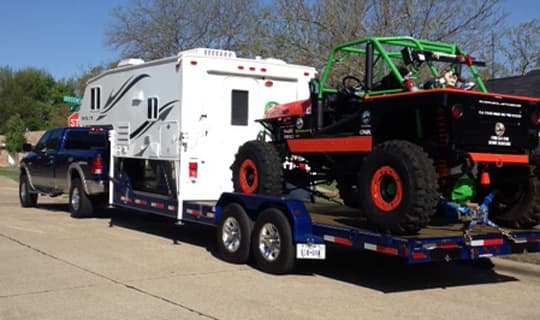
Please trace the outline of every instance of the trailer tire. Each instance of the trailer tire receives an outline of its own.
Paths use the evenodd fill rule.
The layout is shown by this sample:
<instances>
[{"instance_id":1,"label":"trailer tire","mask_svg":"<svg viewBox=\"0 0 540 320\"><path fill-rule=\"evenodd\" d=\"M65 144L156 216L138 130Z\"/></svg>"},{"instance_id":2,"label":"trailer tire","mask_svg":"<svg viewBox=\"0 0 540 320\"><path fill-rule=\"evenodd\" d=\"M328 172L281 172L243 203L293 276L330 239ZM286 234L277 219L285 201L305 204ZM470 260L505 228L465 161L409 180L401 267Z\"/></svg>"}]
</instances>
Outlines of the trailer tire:
<instances>
[{"instance_id":1,"label":"trailer tire","mask_svg":"<svg viewBox=\"0 0 540 320\"><path fill-rule=\"evenodd\" d=\"M272 144L255 140L244 143L239 149L235 157L235 161L231 167L234 191L249 194L259 194L277 196L282 194L283 188L283 171L281 165L281 160L277 151Z\"/></svg>"},{"instance_id":2,"label":"trailer tire","mask_svg":"<svg viewBox=\"0 0 540 320\"><path fill-rule=\"evenodd\" d=\"M225 261L238 264L246 263L249 259L250 255L251 234L253 226L253 222L248 216L242 206L236 203L231 203L224 207L219 220L217 228L217 246L219 255Z\"/></svg>"},{"instance_id":3,"label":"trailer tire","mask_svg":"<svg viewBox=\"0 0 540 320\"><path fill-rule=\"evenodd\" d=\"M533 168L529 166L516 166L506 165L494 172L493 176L497 193L490 207L490 215L491 219L502 226L521 229L532 227L540 223L540 178L533 172Z\"/></svg>"},{"instance_id":4,"label":"trailer tire","mask_svg":"<svg viewBox=\"0 0 540 320\"><path fill-rule=\"evenodd\" d=\"M37 193L33 193L31 189L28 177L25 173L20 176L19 187L19 198L21 207L27 208L30 207L36 207L37 203L38 195Z\"/></svg>"},{"instance_id":5,"label":"trailer tire","mask_svg":"<svg viewBox=\"0 0 540 320\"><path fill-rule=\"evenodd\" d=\"M407 141L391 140L376 146L370 154L365 157L359 176L359 201L364 213L370 222L383 232L390 232L398 234L409 234L414 233L427 225L435 212L439 198L436 172L432 162L420 146Z\"/></svg>"},{"instance_id":6,"label":"trailer tire","mask_svg":"<svg viewBox=\"0 0 540 320\"><path fill-rule=\"evenodd\" d=\"M255 223L252 236L252 244L253 254L258 267L265 272L275 274L283 274L288 273L294 268L295 260L295 254L291 226L287 218L281 210L274 208L268 208L261 212Z\"/></svg>"},{"instance_id":7,"label":"trailer tire","mask_svg":"<svg viewBox=\"0 0 540 320\"><path fill-rule=\"evenodd\" d=\"M70 212L72 217L76 218L80 218L91 217L93 214L93 204L91 200L84 190L82 182L79 178L74 178L71 183L70 191L69 196L69 206Z\"/></svg>"}]
</instances>

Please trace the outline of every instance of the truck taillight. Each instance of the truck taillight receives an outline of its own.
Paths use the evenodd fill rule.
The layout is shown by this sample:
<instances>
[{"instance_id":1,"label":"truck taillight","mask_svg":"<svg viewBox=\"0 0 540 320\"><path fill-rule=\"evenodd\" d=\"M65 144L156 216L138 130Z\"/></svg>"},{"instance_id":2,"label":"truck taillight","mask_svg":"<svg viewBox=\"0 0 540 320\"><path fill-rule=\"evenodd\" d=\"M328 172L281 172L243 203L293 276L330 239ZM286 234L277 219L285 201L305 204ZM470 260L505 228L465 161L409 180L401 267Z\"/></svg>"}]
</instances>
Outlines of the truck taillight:
<instances>
[{"instance_id":1,"label":"truck taillight","mask_svg":"<svg viewBox=\"0 0 540 320\"><path fill-rule=\"evenodd\" d=\"M93 175L101 175L103 172L103 162L101 156L98 156L94 158L93 159L91 164L90 173Z\"/></svg>"},{"instance_id":2,"label":"truck taillight","mask_svg":"<svg viewBox=\"0 0 540 320\"><path fill-rule=\"evenodd\" d=\"M105 133L105 129L104 128L96 127L92 127L91 129L90 127L89 133L92 134L101 134Z\"/></svg>"},{"instance_id":3,"label":"truck taillight","mask_svg":"<svg viewBox=\"0 0 540 320\"><path fill-rule=\"evenodd\" d=\"M198 175L198 163L196 162L189 162L189 178L194 179L196 179Z\"/></svg>"}]
</instances>

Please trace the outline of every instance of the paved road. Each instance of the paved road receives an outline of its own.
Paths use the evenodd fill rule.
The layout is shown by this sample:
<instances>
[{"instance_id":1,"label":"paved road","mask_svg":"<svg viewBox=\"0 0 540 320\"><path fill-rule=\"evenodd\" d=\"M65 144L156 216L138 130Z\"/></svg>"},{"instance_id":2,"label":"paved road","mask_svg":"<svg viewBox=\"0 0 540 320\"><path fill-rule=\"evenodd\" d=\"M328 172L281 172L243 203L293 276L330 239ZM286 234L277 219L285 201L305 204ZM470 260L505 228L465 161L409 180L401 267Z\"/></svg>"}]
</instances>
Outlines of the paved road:
<instances>
[{"instance_id":1,"label":"paved road","mask_svg":"<svg viewBox=\"0 0 540 320\"><path fill-rule=\"evenodd\" d=\"M331 250L327 262L303 262L294 275L274 276L262 273L252 267L228 264L215 257L213 229L196 226L176 226L161 218L117 211L92 219L72 219L67 212L67 206L61 202L43 199L38 209L21 209L17 201L17 184L0 177L0 319L277 319L540 319L540 267L497 259L487 260L480 263L460 263L407 266L396 260L374 254L361 254Z\"/></svg>"}]
</instances>

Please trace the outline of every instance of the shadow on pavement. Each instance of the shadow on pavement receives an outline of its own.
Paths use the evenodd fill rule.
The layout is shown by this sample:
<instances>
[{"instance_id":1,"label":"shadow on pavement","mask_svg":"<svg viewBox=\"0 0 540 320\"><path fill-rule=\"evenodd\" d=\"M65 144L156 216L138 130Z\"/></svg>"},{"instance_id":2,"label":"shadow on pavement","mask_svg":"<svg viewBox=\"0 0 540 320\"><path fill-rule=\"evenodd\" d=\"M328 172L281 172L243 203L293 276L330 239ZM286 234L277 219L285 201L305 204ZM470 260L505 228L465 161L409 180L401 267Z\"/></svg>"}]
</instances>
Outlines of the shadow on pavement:
<instances>
[{"instance_id":1,"label":"shadow on pavement","mask_svg":"<svg viewBox=\"0 0 540 320\"><path fill-rule=\"evenodd\" d=\"M404 292L409 291L494 283L514 281L519 281L515 278L499 274L494 271L492 262L488 259L473 261L462 261L408 265L402 259L366 251L360 252L340 247L328 246L327 251L327 259L323 261L298 261L295 271L295 275L308 276L317 275L387 293ZM115 209L113 210L102 210L97 219L109 219L109 227L120 227L138 231L169 239L173 245L192 244L206 249L210 254L218 259L216 250L215 227L193 224L177 225L173 219L149 214L131 212L127 210ZM68 211L67 204L43 204L38 207L52 211Z\"/></svg>"},{"instance_id":2,"label":"shadow on pavement","mask_svg":"<svg viewBox=\"0 0 540 320\"><path fill-rule=\"evenodd\" d=\"M65 203L40 203L38 202L37 208L49 211L56 212L62 212L70 214L69 213L69 208L67 202Z\"/></svg>"},{"instance_id":3,"label":"shadow on pavement","mask_svg":"<svg viewBox=\"0 0 540 320\"><path fill-rule=\"evenodd\" d=\"M402 259L367 251L359 252L330 247L327 253L327 260L323 263L312 261L300 261L297 271L322 276L388 293L438 288L442 288L514 281L519 281L515 278L496 273L492 262L488 259L469 261L438 262L409 265Z\"/></svg>"}]
</instances>

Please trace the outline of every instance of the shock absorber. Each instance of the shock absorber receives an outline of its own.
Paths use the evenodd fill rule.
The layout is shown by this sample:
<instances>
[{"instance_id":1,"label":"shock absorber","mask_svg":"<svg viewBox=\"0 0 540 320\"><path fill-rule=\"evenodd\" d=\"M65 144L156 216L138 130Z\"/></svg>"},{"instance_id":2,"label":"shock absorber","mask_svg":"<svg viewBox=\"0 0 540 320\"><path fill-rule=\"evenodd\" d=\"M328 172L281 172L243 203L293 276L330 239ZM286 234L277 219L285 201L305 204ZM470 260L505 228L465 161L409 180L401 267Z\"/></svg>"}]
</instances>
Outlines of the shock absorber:
<instances>
[{"instance_id":1,"label":"shock absorber","mask_svg":"<svg viewBox=\"0 0 540 320\"><path fill-rule=\"evenodd\" d=\"M449 134L446 111L441 107L436 108L436 119L437 139L437 143L439 151L446 149L448 145ZM441 157L437 160L437 171L439 178L443 178L449 175L449 169L448 160L445 158L446 152L443 152Z\"/></svg>"}]
</instances>

